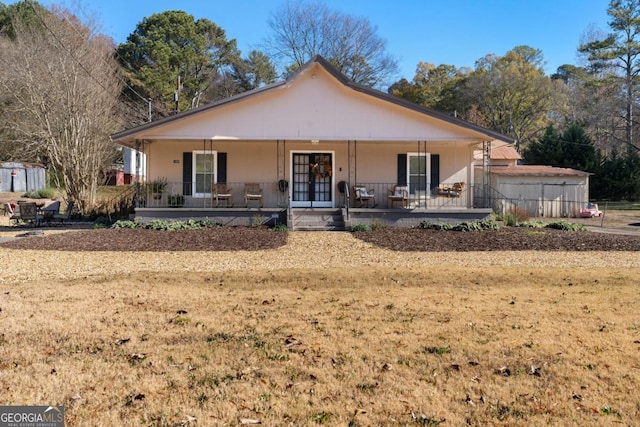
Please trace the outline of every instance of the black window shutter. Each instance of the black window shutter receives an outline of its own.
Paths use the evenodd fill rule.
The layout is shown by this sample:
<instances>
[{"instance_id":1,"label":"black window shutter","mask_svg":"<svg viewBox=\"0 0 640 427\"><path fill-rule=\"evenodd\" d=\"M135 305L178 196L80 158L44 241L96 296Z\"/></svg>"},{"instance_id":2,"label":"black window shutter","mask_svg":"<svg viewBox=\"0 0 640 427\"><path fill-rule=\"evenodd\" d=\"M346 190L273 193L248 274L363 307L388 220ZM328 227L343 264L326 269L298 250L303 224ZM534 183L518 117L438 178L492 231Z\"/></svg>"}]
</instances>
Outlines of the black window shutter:
<instances>
[{"instance_id":1,"label":"black window shutter","mask_svg":"<svg viewBox=\"0 0 640 427\"><path fill-rule=\"evenodd\" d=\"M430 190L432 190L440 185L439 180L440 182L439 173L439 154L431 154L431 158L430 165L431 169L430 174Z\"/></svg>"},{"instance_id":2,"label":"black window shutter","mask_svg":"<svg viewBox=\"0 0 640 427\"><path fill-rule=\"evenodd\" d=\"M227 183L227 153L217 152L217 183Z\"/></svg>"},{"instance_id":3,"label":"black window shutter","mask_svg":"<svg viewBox=\"0 0 640 427\"><path fill-rule=\"evenodd\" d=\"M183 195L188 196L192 195L192 152L184 152L183 155Z\"/></svg>"},{"instance_id":4,"label":"black window shutter","mask_svg":"<svg viewBox=\"0 0 640 427\"><path fill-rule=\"evenodd\" d=\"M407 185L407 154L398 154L397 159L397 185Z\"/></svg>"}]
</instances>

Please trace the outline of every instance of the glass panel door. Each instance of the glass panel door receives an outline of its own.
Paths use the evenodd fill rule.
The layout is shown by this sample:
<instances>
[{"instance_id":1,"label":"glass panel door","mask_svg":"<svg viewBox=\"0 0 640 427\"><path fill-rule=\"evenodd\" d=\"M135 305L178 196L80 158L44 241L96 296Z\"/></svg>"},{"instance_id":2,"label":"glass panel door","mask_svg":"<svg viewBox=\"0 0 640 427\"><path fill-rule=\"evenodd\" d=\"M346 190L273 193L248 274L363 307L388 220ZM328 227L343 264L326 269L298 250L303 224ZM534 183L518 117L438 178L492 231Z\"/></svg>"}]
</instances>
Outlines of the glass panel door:
<instances>
[{"instance_id":1,"label":"glass panel door","mask_svg":"<svg viewBox=\"0 0 640 427\"><path fill-rule=\"evenodd\" d=\"M292 206L296 207L332 207L333 200L332 181L332 153L294 153L292 159L292 179L293 183L292 194Z\"/></svg>"}]
</instances>

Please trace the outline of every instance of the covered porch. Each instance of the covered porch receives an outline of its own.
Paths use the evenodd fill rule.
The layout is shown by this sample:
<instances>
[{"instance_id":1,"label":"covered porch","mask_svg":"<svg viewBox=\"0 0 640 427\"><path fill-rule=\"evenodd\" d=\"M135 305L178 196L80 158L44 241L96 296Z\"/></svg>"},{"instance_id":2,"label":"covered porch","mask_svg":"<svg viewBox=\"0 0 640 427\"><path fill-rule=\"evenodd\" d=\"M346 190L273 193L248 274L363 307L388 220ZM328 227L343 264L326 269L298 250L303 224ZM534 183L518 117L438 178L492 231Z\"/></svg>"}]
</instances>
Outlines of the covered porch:
<instances>
[{"instance_id":1,"label":"covered porch","mask_svg":"<svg viewBox=\"0 0 640 427\"><path fill-rule=\"evenodd\" d=\"M455 218L464 214L487 215L487 205L479 205L476 185L489 182L475 183L474 151L489 152L492 147L511 143L510 138L456 118L353 83L322 58L316 57L283 82L264 87L112 135L114 142L133 149L142 157L135 163L146 168L136 176L145 176L148 181L140 186L136 217L142 220L160 217L228 218L223 223L280 221L295 229L296 212L311 212L326 208L334 218L342 217L346 226L356 221L377 220L394 224L419 221L419 217ZM158 180L164 188L161 194L152 190ZM245 189L253 183L251 194ZM406 216L412 221L395 219Z\"/></svg>"}]
</instances>

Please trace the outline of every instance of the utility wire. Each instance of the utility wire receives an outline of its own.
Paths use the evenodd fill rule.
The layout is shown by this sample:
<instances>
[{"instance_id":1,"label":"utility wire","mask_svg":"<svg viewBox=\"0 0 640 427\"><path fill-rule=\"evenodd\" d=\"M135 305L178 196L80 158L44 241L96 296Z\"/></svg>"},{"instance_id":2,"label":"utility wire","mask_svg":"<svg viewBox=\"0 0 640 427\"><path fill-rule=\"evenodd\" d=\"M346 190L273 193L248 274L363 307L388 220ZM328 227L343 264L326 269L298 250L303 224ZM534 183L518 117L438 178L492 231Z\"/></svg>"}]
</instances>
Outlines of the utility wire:
<instances>
[{"instance_id":1,"label":"utility wire","mask_svg":"<svg viewBox=\"0 0 640 427\"><path fill-rule=\"evenodd\" d=\"M94 81L107 93L111 95L111 92L103 85L101 81L94 76L85 66L85 65L74 56L70 49L65 46L65 45L55 33L47 24L43 18L37 11L32 1L26 1L29 5L38 19L53 37L73 60L81 67L90 78ZM141 95L124 80L116 75L116 78L129 88L132 92L146 102L150 100L145 98ZM84 36L73 24L70 19L66 21L76 33L82 37ZM132 107L128 106L132 111L136 111ZM103 65L108 65L104 62L103 60Z\"/></svg>"}]
</instances>

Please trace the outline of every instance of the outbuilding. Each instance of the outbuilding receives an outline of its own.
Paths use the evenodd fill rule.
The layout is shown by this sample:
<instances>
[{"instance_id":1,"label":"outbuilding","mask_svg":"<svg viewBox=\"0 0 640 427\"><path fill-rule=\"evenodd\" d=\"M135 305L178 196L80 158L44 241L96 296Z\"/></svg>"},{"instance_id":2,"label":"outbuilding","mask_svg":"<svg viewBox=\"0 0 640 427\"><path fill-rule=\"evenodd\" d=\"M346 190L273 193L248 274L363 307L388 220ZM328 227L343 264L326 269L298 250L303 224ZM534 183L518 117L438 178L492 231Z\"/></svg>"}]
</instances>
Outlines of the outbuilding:
<instances>
[{"instance_id":1,"label":"outbuilding","mask_svg":"<svg viewBox=\"0 0 640 427\"><path fill-rule=\"evenodd\" d=\"M21 192L36 191L46 187L46 175L44 167L38 164L17 162L0 163L0 192Z\"/></svg>"},{"instance_id":2,"label":"outbuilding","mask_svg":"<svg viewBox=\"0 0 640 427\"><path fill-rule=\"evenodd\" d=\"M502 214L519 211L524 212L532 217L577 217L589 201L589 178L591 173L579 170L541 165L522 165L518 164L521 158L518 152L510 145L494 149L491 153L489 167L476 166L476 182L482 182L484 173L484 179L490 189L487 195L495 213ZM476 161L481 161L482 155L476 154Z\"/></svg>"}]
</instances>

